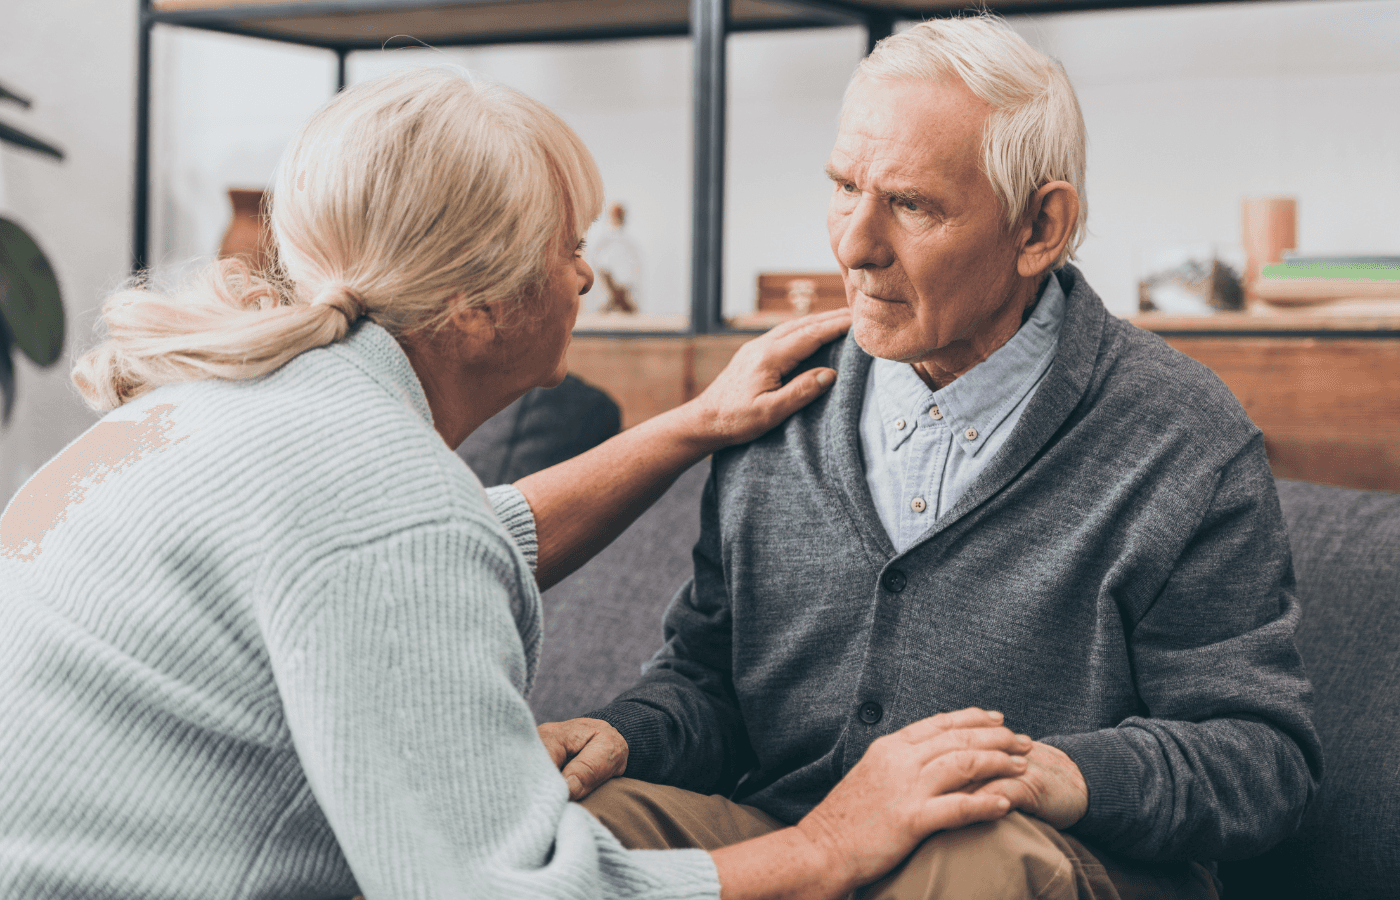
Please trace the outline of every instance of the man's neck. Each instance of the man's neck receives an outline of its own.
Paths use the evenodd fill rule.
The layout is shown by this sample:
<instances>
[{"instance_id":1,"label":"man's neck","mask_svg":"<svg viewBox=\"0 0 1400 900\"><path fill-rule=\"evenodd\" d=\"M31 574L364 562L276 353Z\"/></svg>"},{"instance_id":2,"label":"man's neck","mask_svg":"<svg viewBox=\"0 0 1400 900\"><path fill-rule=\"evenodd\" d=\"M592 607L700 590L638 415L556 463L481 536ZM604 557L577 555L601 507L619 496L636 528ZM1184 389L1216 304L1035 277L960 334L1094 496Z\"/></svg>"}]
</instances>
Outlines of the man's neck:
<instances>
[{"instance_id":1,"label":"man's neck","mask_svg":"<svg viewBox=\"0 0 1400 900\"><path fill-rule=\"evenodd\" d=\"M1015 292L1010 299L988 322L988 326L978 334L966 340L954 342L931 353L924 359L911 364L916 374L932 390L937 391L945 387L983 361L1011 339L1032 314L1050 274L1029 280L1026 289Z\"/></svg>"}]
</instances>

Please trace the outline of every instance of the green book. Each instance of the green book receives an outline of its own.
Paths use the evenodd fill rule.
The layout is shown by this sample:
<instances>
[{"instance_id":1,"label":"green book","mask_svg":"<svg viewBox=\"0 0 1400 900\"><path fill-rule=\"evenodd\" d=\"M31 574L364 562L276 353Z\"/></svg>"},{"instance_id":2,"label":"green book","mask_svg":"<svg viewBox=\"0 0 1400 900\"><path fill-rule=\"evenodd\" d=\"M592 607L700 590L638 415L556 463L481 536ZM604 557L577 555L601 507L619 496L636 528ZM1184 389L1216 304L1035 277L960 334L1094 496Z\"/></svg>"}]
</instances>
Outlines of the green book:
<instances>
[{"instance_id":1,"label":"green book","mask_svg":"<svg viewBox=\"0 0 1400 900\"><path fill-rule=\"evenodd\" d=\"M1400 280L1400 257L1390 256L1355 256L1351 257L1294 257L1283 262L1265 265L1262 271L1262 277L1274 279L1292 279L1370 281Z\"/></svg>"}]
</instances>

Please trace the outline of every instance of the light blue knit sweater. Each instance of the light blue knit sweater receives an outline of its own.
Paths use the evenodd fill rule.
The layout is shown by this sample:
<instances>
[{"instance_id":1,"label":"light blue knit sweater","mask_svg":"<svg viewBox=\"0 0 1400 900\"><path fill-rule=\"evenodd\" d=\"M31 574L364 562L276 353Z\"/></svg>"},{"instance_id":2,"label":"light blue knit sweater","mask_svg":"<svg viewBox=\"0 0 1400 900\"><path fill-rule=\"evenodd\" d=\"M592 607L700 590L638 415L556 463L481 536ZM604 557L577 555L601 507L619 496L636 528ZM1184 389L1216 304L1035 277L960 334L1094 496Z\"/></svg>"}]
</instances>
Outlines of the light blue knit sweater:
<instances>
[{"instance_id":1,"label":"light blue knit sweater","mask_svg":"<svg viewBox=\"0 0 1400 900\"><path fill-rule=\"evenodd\" d=\"M704 851L627 851L582 808L567 801L567 788L538 740L525 699L538 658L541 601L533 578L534 521L523 497L511 487L485 492L433 429L425 396L397 342L367 322L342 343L306 353L270 376L247 382L208 381L163 387L113 412L19 491L0 523L0 897L290 898L364 894L369 898L716 898L719 882Z\"/></svg>"}]
</instances>

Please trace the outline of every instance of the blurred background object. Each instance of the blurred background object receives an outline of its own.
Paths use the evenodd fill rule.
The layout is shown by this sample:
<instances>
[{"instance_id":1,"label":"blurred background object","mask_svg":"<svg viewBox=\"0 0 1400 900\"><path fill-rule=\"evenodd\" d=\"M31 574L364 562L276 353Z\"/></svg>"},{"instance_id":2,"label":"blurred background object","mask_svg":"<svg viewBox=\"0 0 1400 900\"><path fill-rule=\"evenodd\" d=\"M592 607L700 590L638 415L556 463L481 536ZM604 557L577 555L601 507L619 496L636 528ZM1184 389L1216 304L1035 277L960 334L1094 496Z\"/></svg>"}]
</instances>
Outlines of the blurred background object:
<instances>
[{"instance_id":1,"label":"blurred background object","mask_svg":"<svg viewBox=\"0 0 1400 900\"><path fill-rule=\"evenodd\" d=\"M8 424L15 401L17 387L12 348L20 350L38 366L48 367L58 360L64 344L65 317L57 278L49 261L32 237L13 221L0 217L0 425ZM62 150L0 121L0 143L20 147L57 160L63 160ZM8 101L28 110L33 104L28 100L0 84L0 101Z\"/></svg>"},{"instance_id":2,"label":"blurred background object","mask_svg":"<svg viewBox=\"0 0 1400 900\"><path fill-rule=\"evenodd\" d=\"M259 189L244 189L232 188L227 191L232 211L231 219L220 244L218 255L224 258L237 257L246 261L254 272L271 272L275 259L275 243L267 216L267 203L270 198L267 193Z\"/></svg>"},{"instance_id":3,"label":"blurred background object","mask_svg":"<svg viewBox=\"0 0 1400 900\"><path fill-rule=\"evenodd\" d=\"M1172 315L1199 315L1225 311L1238 311L1244 308L1244 292L1242 283L1240 254L1207 245L1156 251L1148 255L1143 267L1145 274L1139 284L1139 311L1144 312L1160 312Z\"/></svg>"},{"instance_id":4,"label":"blurred background object","mask_svg":"<svg viewBox=\"0 0 1400 900\"><path fill-rule=\"evenodd\" d=\"M1282 261L1284 252L1297 247L1297 200L1292 197L1246 197L1241 202L1241 233L1246 255L1245 292L1251 304L1258 303L1257 284L1265 265Z\"/></svg>"},{"instance_id":5,"label":"blurred background object","mask_svg":"<svg viewBox=\"0 0 1400 900\"><path fill-rule=\"evenodd\" d=\"M461 444L456 451L487 487L509 483L583 453L620 432L621 424L619 407L606 393L572 374L559 385L550 389L537 388L530 391L483 424Z\"/></svg>"},{"instance_id":6,"label":"blurred background object","mask_svg":"<svg viewBox=\"0 0 1400 900\"><path fill-rule=\"evenodd\" d=\"M641 254L636 244L625 231L626 209L622 203L613 203L608 212L610 227L600 238L595 251L585 254L591 262L602 290L604 301L598 312L605 313L635 314L639 312L637 290L641 280Z\"/></svg>"}]
</instances>

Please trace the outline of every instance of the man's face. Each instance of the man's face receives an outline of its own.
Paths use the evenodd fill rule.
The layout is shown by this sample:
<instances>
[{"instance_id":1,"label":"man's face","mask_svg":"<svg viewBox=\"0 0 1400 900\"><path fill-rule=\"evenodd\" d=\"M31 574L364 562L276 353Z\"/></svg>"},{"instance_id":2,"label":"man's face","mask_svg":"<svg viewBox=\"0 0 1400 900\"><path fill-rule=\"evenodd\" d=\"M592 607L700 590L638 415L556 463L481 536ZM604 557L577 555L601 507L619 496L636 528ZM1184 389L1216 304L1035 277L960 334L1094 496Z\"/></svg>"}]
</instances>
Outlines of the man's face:
<instances>
[{"instance_id":1,"label":"man's face","mask_svg":"<svg viewBox=\"0 0 1400 900\"><path fill-rule=\"evenodd\" d=\"M1014 301L1025 280L1018 278L1016 242L1007 231L1002 206L978 164L984 122L991 108L955 79L946 84L910 81L862 80L851 89L827 170L835 185L827 216L831 245L842 270L857 343L874 356L911 363L928 360L935 352L964 345L976 353L1005 341L1019 324L1021 309Z\"/></svg>"}]
</instances>

